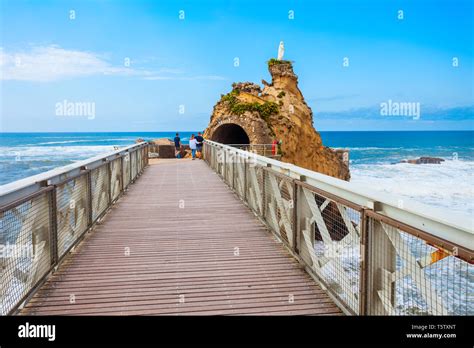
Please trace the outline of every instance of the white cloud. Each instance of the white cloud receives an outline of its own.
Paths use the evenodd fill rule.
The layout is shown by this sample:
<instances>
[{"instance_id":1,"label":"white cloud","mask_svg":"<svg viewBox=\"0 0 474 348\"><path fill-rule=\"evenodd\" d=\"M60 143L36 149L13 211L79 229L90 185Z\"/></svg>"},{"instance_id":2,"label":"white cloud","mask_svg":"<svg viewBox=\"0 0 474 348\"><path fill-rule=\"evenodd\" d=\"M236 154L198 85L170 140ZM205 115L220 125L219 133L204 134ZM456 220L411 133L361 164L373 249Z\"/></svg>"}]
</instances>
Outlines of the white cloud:
<instances>
[{"instance_id":1,"label":"white cloud","mask_svg":"<svg viewBox=\"0 0 474 348\"><path fill-rule=\"evenodd\" d=\"M33 47L30 52L7 53L2 49L0 52L0 63L1 79L6 80L45 81L50 81L79 76L87 76L101 74L108 75L125 74L129 74L133 71L124 67L114 67L104 59L98 55L93 53L73 50L66 50L56 46L48 46L44 47Z\"/></svg>"},{"instance_id":2,"label":"white cloud","mask_svg":"<svg viewBox=\"0 0 474 348\"><path fill-rule=\"evenodd\" d=\"M45 46L34 47L28 52L7 53L0 47L0 80L7 80L37 81L44 82L59 80L68 78L89 76L96 75L107 75L134 76L150 80L199 79L215 80L224 79L218 76L206 76L186 77L181 75L182 71L177 69L163 68L156 71L151 71L121 66L115 66L111 64L101 55L91 52L72 50L67 50L55 45Z\"/></svg>"}]
</instances>

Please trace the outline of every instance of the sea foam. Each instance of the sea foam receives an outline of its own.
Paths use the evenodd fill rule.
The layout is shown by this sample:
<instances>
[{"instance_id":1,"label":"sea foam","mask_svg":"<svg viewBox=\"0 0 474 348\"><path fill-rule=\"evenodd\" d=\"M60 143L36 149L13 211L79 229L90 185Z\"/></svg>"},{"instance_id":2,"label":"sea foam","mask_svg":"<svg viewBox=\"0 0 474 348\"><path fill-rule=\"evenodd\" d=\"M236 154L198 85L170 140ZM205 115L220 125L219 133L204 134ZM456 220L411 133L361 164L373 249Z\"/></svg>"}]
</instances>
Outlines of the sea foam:
<instances>
[{"instance_id":1,"label":"sea foam","mask_svg":"<svg viewBox=\"0 0 474 348\"><path fill-rule=\"evenodd\" d=\"M448 160L439 164L424 164L418 165L405 163L393 164L359 164L351 167L351 182L359 183L365 185L370 184L371 188L398 196L400 200L408 199L427 204L471 214L474 214L474 182L473 178L474 168L474 161Z\"/></svg>"}]
</instances>

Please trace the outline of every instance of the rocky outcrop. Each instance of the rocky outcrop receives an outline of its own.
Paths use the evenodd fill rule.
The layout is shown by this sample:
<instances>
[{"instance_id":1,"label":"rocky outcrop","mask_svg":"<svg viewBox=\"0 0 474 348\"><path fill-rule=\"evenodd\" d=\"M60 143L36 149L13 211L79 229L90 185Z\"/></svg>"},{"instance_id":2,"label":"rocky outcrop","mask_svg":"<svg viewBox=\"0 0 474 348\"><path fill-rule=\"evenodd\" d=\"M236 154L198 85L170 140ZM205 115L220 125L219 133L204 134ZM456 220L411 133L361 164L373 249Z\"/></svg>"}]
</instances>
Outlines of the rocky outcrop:
<instances>
[{"instance_id":1,"label":"rocky outcrop","mask_svg":"<svg viewBox=\"0 0 474 348\"><path fill-rule=\"evenodd\" d=\"M261 91L261 90L260 86L251 82L241 82L239 83L233 83L232 86L233 89L248 93L256 96L260 95Z\"/></svg>"},{"instance_id":2,"label":"rocky outcrop","mask_svg":"<svg viewBox=\"0 0 474 348\"><path fill-rule=\"evenodd\" d=\"M160 138L149 141L149 156L153 158L176 158L178 153L177 153L175 148L174 141L170 139L166 138ZM191 151L189 145L185 144L182 144L179 150L179 158L191 158Z\"/></svg>"},{"instance_id":3,"label":"rocky outcrop","mask_svg":"<svg viewBox=\"0 0 474 348\"><path fill-rule=\"evenodd\" d=\"M226 143L241 143L246 140L251 144L270 144L274 139L281 140L281 160L331 176L346 180L350 180L350 175L347 156L342 152L331 149L323 145L320 136L313 127L313 114L311 108L307 105L301 92L298 87L298 78L295 74L291 62L272 59L268 63L268 68L272 77L272 83L263 81L263 89L258 85L251 82L234 83L232 91L221 98L214 107L208 127L205 132L205 138Z\"/></svg>"},{"instance_id":4,"label":"rocky outcrop","mask_svg":"<svg viewBox=\"0 0 474 348\"><path fill-rule=\"evenodd\" d=\"M168 158L174 158L175 156L175 151L174 142L171 140L167 138L158 138L160 139L156 139L149 141L149 154L151 154L151 157Z\"/></svg>"},{"instance_id":5,"label":"rocky outcrop","mask_svg":"<svg viewBox=\"0 0 474 348\"><path fill-rule=\"evenodd\" d=\"M417 159L414 159L404 160L399 163L421 164L440 164L445 161L444 159L435 157L421 157Z\"/></svg>"},{"instance_id":6,"label":"rocky outcrop","mask_svg":"<svg viewBox=\"0 0 474 348\"><path fill-rule=\"evenodd\" d=\"M160 138L152 140L149 142L155 145L173 145L174 147L174 143L171 139L165 138Z\"/></svg>"}]
</instances>

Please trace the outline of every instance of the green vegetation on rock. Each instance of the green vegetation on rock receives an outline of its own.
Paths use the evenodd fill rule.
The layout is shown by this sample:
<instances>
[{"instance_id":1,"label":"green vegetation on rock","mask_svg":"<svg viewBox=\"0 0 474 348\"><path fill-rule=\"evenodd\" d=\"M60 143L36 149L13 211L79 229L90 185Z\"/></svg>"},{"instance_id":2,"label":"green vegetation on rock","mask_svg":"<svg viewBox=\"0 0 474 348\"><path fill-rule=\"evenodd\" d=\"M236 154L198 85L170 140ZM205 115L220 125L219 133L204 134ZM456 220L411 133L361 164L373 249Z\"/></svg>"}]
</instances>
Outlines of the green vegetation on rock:
<instances>
[{"instance_id":1,"label":"green vegetation on rock","mask_svg":"<svg viewBox=\"0 0 474 348\"><path fill-rule=\"evenodd\" d=\"M236 97L240 94L238 90L234 90L229 93L221 97L221 101L227 102L230 112L234 114L239 116L243 114L247 111L252 112L257 112L262 119L266 122L273 134L272 128L269 122L270 117L279 113L279 108L277 104L273 102L267 101L261 104L257 102L250 103L242 102Z\"/></svg>"},{"instance_id":2,"label":"green vegetation on rock","mask_svg":"<svg viewBox=\"0 0 474 348\"><path fill-rule=\"evenodd\" d=\"M279 113L279 108L277 104L273 102L266 101L262 104L256 102L250 103L242 102L236 97L240 93L234 89L233 91L223 96L222 96L221 100L228 103L229 108L232 113L237 115L241 115L247 111L253 112L257 112L261 118L268 122L270 116L275 115Z\"/></svg>"},{"instance_id":3,"label":"green vegetation on rock","mask_svg":"<svg viewBox=\"0 0 474 348\"><path fill-rule=\"evenodd\" d=\"M275 58L272 58L267 62L269 67L270 67L274 65L283 64L290 64L288 65L292 66L292 61L286 60L279 60Z\"/></svg>"}]
</instances>

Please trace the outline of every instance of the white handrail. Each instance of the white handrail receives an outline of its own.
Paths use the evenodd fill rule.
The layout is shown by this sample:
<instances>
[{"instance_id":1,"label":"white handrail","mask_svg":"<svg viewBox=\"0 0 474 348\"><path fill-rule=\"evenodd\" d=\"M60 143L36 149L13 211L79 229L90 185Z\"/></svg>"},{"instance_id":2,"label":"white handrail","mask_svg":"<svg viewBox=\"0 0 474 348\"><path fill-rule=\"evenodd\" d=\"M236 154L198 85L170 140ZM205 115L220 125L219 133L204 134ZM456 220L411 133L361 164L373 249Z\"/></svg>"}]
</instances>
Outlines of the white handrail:
<instances>
[{"instance_id":1,"label":"white handrail","mask_svg":"<svg viewBox=\"0 0 474 348\"><path fill-rule=\"evenodd\" d=\"M32 193L42 187L39 183L48 181L61 180L78 173L82 167L91 167L100 164L102 161L111 159L115 156L126 153L145 146L148 143L138 143L116 150L77 162L42 173L28 177L0 186L0 205L7 204L14 200L31 193Z\"/></svg>"},{"instance_id":2,"label":"white handrail","mask_svg":"<svg viewBox=\"0 0 474 348\"><path fill-rule=\"evenodd\" d=\"M474 249L474 220L472 216L462 214L415 202L408 202L404 198L403 207L398 207L398 199L392 195L375 191L367 186L346 181L273 159L238 149L234 147L207 140L207 143L223 150L232 152L251 159L256 165L271 166L273 170L299 180L303 179L307 184L354 203L374 210L381 214L411 226L427 232L435 236L472 250Z\"/></svg>"}]
</instances>

